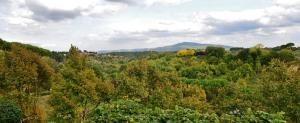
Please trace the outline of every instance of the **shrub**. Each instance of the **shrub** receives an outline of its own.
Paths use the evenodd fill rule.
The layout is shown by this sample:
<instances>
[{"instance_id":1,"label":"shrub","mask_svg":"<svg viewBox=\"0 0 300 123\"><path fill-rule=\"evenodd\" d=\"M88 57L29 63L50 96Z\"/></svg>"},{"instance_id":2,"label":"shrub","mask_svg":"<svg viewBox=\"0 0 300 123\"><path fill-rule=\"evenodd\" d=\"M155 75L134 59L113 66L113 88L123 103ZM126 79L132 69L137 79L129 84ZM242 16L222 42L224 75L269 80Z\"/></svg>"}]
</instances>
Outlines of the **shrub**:
<instances>
[{"instance_id":1,"label":"shrub","mask_svg":"<svg viewBox=\"0 0 300 123\"><path fill-rule=\"evenodd\" d=\"M285 123L283 115L284 113L280 112L275 114L270 114L265 112L259 111L255 112L250 109L248 109L246 113L240 116L233 115L229 114L223 114L221 117L213 113L210 114L208 113L203 114L191 109L179 107L178 106L173 109L168 109L164 110L159 108L153 108L155 109L148 108L140 104L136 101L130 100L120 100L109 104L102 104L89 114L88 122L92 123L113 122L111 123L117 122L140 123L149 123L147 122L156 123L183 123L181 122L190 123L208 123L212 122L216 123L225 122L239 122L246 123L250 122L279 123Z\"/></svg>"},{"instance_id":2,"label":"shrub","mask_svg":"<svg viewBox=\"0 0 300 123\"><path fill-rule=\"evenodd\" d=\"M19 107L18 107L12 102L7 100L1 99L0 100L0 122L3 123L17 123L21 122L22 117L22 113Z\"/></svg>"}]
</instances>

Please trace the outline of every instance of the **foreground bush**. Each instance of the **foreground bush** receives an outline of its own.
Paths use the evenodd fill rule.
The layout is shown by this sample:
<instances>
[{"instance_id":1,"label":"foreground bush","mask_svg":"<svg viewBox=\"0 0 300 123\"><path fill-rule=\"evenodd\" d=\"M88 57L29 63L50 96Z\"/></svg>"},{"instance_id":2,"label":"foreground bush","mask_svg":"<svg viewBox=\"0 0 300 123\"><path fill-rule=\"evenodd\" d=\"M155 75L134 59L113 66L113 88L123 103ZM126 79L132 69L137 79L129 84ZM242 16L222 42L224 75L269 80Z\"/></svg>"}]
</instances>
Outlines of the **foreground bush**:
<instances>
[{"instance_id":1,"label":"foreground bush","mask_svg":"<svg viewBox=\"0 0 300 123\"><path fill-rule=\"evenodd\" d=\"M185 122L192 123L190 122L197 123L208 123L212 122L216 123L225 122L240 122L244 123L253 122L280 123L285 123L286 121L284 120L283 113L271 114L262 111L254 112L250 109L244 114L225 114L221 116L214 114L202 114L194 110L178 107L174 109L163 110L158 108L152 109L147 108L135 101L129 100L123 100L121 101L113 102L110 104L103 104L98 107L90 113L88 122L95 123L110 122L108 123L118 122L122 122L143 123L147 122L156 123L180 123Z\"/></svg>"},{"instance_id":2,"label":"foreground bush","mask_svg":"<svg viewBox=\"0 0 300 123\"><path fill-rule=\"evenodd\" d=\"M21 122L22 114L20 108L19 108L11 102L6 100L0 99L0 123L17 123Z\"/></svg>"}]
</instances>

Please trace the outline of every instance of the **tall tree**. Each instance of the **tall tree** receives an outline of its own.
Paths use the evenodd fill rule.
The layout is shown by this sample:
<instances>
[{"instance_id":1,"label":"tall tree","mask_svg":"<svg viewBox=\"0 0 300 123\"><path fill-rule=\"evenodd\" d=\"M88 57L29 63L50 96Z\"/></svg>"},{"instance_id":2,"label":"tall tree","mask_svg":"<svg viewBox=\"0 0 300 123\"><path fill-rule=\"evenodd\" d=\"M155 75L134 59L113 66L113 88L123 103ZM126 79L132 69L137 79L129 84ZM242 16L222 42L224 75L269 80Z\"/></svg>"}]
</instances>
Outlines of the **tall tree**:
<instances>
[{"instance_id":1,"label":"tall tree","mask_svg":"<svg viewBox=\"0 0 300 123\"><path fill-rule=\"evenodd\" d=\"M86 56L80 53L78 48L71 46L69 53L62 69L60 72L62 77L53 89L51 93L50 104L54 107L53 118L59 121L64 121L81 122L85 120L88 112L93 107L99 102L99 97L97 97L97 93L99 95L96 90L102 90L99 86L103 86L103 82L98 78L93 70L87 67L86 62ZM107 88L106 86L103 88Z\"/></svg>"},{"instance_id":2,"label":"tall tree","mask_svg":"<svg viewBox=\"0 0 300 123\"><path fill-rule=\"evenodd\" d=\"M273 60L270 62L270 66L266 67L262 70L262 75L259 79L258 83L257 84L261 92L260 92L262 96L262 101L266 109L267 107L269 111L284 111L291 121L299 122L300 120L300 80L298 70L298 66L294 66L294 65L289 66L285 63L278 60Z\"/></svg>"},{"instance_id":3,"label":"tall tree","mask_svg":"<svg viewBox=\"0 0 300 123\"><path fill-rule=\"evenodd\" d=\"M26 122L39 121L39 115L37 112L37 103L38 97L43 90L50 90L51 77L53 73L52 67L51 69L48 64L43 61L39 55L33 52L20 47L16 45L12 45L11 51L6 53L5 57L4 74L4 83L7 96L16 101L21 108L24 115L23 121Z\"/></svg>"},{"instance_id":4,"label":"tall tree","mask_svg":"<svg viewBox=\"0 0 300 123\"><path fill-rule=\"evenodd\" d=\"M225 54L225 49L221 47L212 47L210 46L206 48L206 52L208 55L209 56L214 56L218 58L222 58Z\"/></svg>"}]
</instances>

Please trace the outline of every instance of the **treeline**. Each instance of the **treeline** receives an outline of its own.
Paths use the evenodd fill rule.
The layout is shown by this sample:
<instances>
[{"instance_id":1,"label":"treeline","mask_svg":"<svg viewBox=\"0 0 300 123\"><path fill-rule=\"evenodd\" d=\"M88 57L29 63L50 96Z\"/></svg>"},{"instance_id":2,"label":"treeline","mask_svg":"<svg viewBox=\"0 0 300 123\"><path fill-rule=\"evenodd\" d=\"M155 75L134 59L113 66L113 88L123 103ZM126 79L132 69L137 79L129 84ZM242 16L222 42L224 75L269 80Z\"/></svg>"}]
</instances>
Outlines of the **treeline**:
<instances>
[{"instance_id":1,"label":"treeline","mask_svg":"<svg viewBox=\"0 0 300 123\"><path fill-rule=\"evenodd\" d=\"M38 55L42 56L46 56L56 60L57 61L62 62L65 57L64 57L67 52L60 52L54 51L50 51L46 49L35 46L29 44L25 44L16 42L8 42L4 40L3 41L0 37L0 50L6 51L10 51L12 50L12 46L15 45L31 51L38 54Z\"/></svg>"},{"instance_id":2,"label":"treeline","mask_svg":"<svg viewBox=\"0 0 300 123\"><path fill-rule=\"evenodd\" d=\"M72 45L66 56L60 60L56 60L47 55L43 56L37 52L16 44L11 44L9 50L4 48L0 51L0 122L102 122L186 122L268 122L273 123L300 122L300 83L298 55L298 50L289 46L278 50L258 46L250 48L243 48L238 51L230 51L217 47L209 47L204 50L186 50L175 53L146 53L138 57L114 57L118 55L88 55ZM193 55L186 55L188 53Z\"/></svg>"},{"instance_id":3,"label":"treeline","mask_svg":"<svg viewBox=\"0 0 300 123\"><path fill-rule=\"evenodd\" d=\"M10 51L12 49L12 45L16 45L20 47L24 48L33 52L37 53L42 56L51 56L51 51L49 51L49 50L38 47L28 44L24 44L16 42L9 42L5 41L0 38L0 49L6 51Z\"/></svg>"}]
</instances>

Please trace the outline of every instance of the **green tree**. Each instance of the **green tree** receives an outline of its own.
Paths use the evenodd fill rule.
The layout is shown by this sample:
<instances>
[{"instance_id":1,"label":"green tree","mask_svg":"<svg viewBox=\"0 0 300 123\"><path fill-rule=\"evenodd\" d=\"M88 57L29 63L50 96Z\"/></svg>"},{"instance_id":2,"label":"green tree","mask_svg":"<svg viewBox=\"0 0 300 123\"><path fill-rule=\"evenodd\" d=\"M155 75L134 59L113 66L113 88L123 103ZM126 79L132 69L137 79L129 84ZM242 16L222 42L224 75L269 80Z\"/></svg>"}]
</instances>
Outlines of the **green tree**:
<instances>
[{"instance_id":1,"label":"green tree","mask_svg":"<svg viewBox=\"0 0 300 123\"><path fill-rule=\"evenodd\" d=\"M52 119L60 121L80 122L85 121L87 115L90 109L99 103L99 98L96 90L102 87L96 87L101 85L102 81L97 77L93 70L87 67L86 62L86 56L79 52L78 48L71 46L69 53L63 67L61 71L62 79L56 81L58 81L53 89L51 93L50 103L54 109L52 113Z\"/></svg>"},{"instance_id":2,"label":"green tree","mask_svg":"<svg viewBox=\"0 0 300 123\"><path fill-rule=\"evenodd\" d=\"M208 56L214 56L218 58L220 58L224 57L225 53L225 49L221 47L212 47L210 46L205 49L207 50L205 50Z\"/></svg>"},{"instance_id":3,"label":"green tree","mask_svg":"<svg viewBox=\"0 0 300 123\"><path fill-rule=\"evenodd\" d=\"M51 77L53 73L53 69L49 67L49 65L43 61L39 55L33 52L12 44L11 51L6 53L5 57L4 74L4 81L2 85L4 85L5 95L10 98L17 102L18 105L22 110L24 116L22 120L24 122L28 122L37 121L41 120L39 115L37 111L37 101L42 91L50 89L51 83Z\"/></svg>"},{"instance_id":4,"label":"green tree","mask_svg":"<svg viewBox=\"0 0 300 123\"><path fill-rule=\"evenodd\" d=\"M264 107L268 108L269 111L284 111L288 117L291 121L299 122L300 121L299 116L300 118L300 101L300 85L299 80L300 82L299 74L295 68L299 68L298 67L293 65L289 66L285 63L278 60L272 60L269 66L263 69L262 74L257 84L261 94L262 94L262 98L261 99L264 105Z\"/></svg>"},{"instance_id":5,"label":"green tree","mask_svg":"<svg viewBox=\"0 0 300 123\"><path fill-rule=\"evenodd\" d=\"M116 95L117 93L116 97L121 98L125 97L126 98L132 98L143 99L147 98L149 94L148 91L147 87L148 67L149 66L147 61L143 59L144 60L136 61L132 62L127 65L126 68L123 73L122 73L118 76L118 80Z\"/></svg>"},{"instance_id":6,"label":"green tree","mask_svg":"<svg viewBox=\"0 0 300 123\"><path fill-rule=\"evenodd\" d=\"M232 114L237 115L245 114L248 108L250 108L256 110L262 110L263 106L261 105L261 101L258 99L260 96L255 86L253 87L247 80L243 79L239 79L237 82L231 83L227 83L229 84L225 87L223 89L216 97L212 99L211 103L215 106L215 111L220 114L228 113Z\"/></svg>"},{"instance_id":7,"label":"green tree","mask_svg":"<svg viewBox=\"0 0 300 123\"><path fill-rule=\"evenodd\" d=\"M283 61L291 61L295 60L296 57L294 53L292 52L294 51L284 49L284 50L279 51L278 55L278 59L282 60Z\"/></svg>"}]
</instances>

